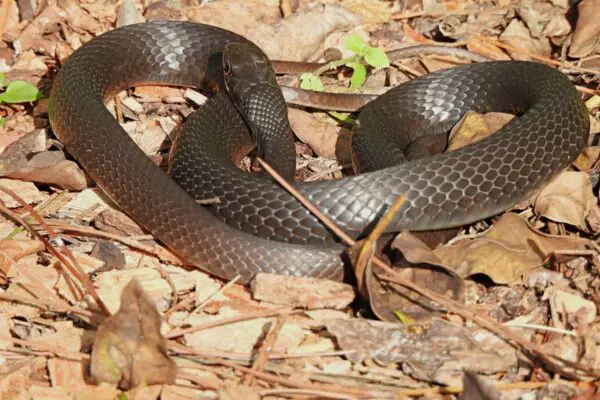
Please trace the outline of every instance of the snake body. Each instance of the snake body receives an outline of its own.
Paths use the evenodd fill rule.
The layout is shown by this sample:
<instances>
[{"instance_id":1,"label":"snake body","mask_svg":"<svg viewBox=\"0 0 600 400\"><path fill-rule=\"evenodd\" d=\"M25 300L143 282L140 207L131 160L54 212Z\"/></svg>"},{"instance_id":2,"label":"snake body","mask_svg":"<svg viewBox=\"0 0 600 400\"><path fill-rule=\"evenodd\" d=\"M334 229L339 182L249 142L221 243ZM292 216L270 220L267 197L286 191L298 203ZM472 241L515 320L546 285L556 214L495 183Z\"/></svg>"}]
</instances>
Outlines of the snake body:
<instances>
[{"instance_id":1,"label":"snake body","mask_svg":"<svg viewBox=\"0 0 600 400\"><path fill-rule=\"evenodd\" d=\"M49 116L54 132L87 172L122 209L180 256L198 267L227 279L239 274L248 283L258 271L339 279L344 275L341 248L332 237L293 197L268 179L252 177L230 167L230 157L222 151L230 145L227 138L217 138L218 131L229 127L214 115L214 140L205 140L200 150L201 165L191 166L188 173L201 181L190 193L196 197L218 196L223 202L215 210L225 222L218 219L148 159L106 109L103 101L120 90L143 82L198 87L205 86L206 71L219 60L225 45L239 42L258 50L249 40L226 30L196 23L163 21L132 25L110 31L86 43L69 58L56 77L50 97ZM386 168L338 180L298 185L299 190L329 217L356 238L400 195L405 193L407 201L389 229L431 230L467 224L505 211L552 178L578 155L586 143L589 127L587 112L572 84L560 72L540 64L527 62L489 62L440 71L404 84L387 92L363 108L353 133L353 143L363 147L372 159L390 160ZM403 145L426 133L445 133L467 110L512 112L520 115L494 135L460 150L394 165L407 157L395 147L399 132Z\"/></svg>"}]
</instances>

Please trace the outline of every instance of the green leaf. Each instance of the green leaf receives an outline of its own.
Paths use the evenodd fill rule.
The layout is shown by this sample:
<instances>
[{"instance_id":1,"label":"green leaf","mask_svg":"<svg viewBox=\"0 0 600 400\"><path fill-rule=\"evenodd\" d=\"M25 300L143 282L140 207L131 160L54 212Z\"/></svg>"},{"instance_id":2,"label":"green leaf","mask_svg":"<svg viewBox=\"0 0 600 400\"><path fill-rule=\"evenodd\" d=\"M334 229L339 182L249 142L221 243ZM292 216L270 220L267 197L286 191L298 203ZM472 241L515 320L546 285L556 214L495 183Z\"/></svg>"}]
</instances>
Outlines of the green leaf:
<instances>
[{"instance_id":1,"label":"green leaf","mask_svg":"<svg viewBox=\"0 0 600 400\"><path fill-rule=\"evenodd\" d=\"M344 38L344 44L347 49L353 52L358 55L364 56L365 53L369 47L362 37L356 34L352 34Z\"/></svg>"},{"instance_id":2,"label":"green leaf","mask_svg":"<svg viewBox=\"0 0 600 400\"><path fill-rule=\"evenodd\" d=\"M351 89L356 90L365 82L367 73L366 68L364 65L358 62L350 62L345 65L353 69L353 74L350 80L351 85L350 86Z\"/></svg>"},{"instance_id":3,"label":"green leaf","mask_svg":"<svg viewBox=\"0 0 600 400\"><path fill-rule=\"evenodd\" d=\"M1 128L5 127L7 122L6 118L2 117L0 117L0 128Z\"/></svg>"},{"instance_id":4,"label":"green leaf","mask_svg":"<svg viewBox=\"0 0 600 400\"><path fill-rule=\"evenodd\" d=\"M412 324L416 322L413 318L406 314L398 310L394 310L393 313L398 319L400 323L405 325Z\"/></svg>"},{"instance_id":5,"label":"green leaf","mask_svg":"<svg viewBox=\"0 0 600 400\"><path fill-rule=\"evenodd\" d=\"M0 73L0 88L3 88L4 87L6 82L6 78L4 74L2 73Z\"/></svg>"},{"instance_id":6,"label":"green leaf","mask_svg":"<svg viewBox=\"0 0 600 400\"><path fill-rule=\"evenodd\" d=\"M13 103L18 103L29 102L37 100L41 97L39 90L34 86L25 81L19 80L10 82L6 87L6 90L0 94L0 102Z\"/></svg>"},{"instance_id":7,"label":"green leaf","mask_svg":"<svg viewBox=\"0 0 600 400\"><path fill-rule=\"evenodd\" d=\"M322 91L325 89L321 81L318 77L311 73L303 73L300 77L300 87L305 90Z\"/></svg>"},{"instance_id":8,"label":"green leaf","mask_svg":"<svg viewBox=\"0 0 600 400\"><path fill-rule=\"evenodd\" d=\"M367 63L377 69L389 67L390 64L389 59L385 52L380 48L369 47L364 54L364 58Z\"/></svg>"}]
</instances>

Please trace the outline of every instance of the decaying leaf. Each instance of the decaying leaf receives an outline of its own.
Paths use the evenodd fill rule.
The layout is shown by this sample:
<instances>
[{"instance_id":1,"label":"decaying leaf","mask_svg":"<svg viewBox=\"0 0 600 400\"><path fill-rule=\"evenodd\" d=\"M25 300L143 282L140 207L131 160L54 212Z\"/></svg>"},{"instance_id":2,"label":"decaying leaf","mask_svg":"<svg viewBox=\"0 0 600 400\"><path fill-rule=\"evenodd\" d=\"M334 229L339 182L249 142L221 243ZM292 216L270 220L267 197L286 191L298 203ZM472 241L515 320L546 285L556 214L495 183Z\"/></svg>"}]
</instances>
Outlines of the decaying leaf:
<instances>
[{"instance_id":1,"label":"decaying leaf","mask_svg":"<svg viewBox=\"0 0 600 400\"><path fill-rule=\"evenodd\" d=\"M490 135L495 132L507 123L513 116L509 114L501 113L494 113L480 114L470 111L465 113L459 122L457 122L451 131L447 151L454 150L467 145L478 141Z\"/></svg>"},{"instance_id":2,"label":"decaying leaf","mask_svg":"<svg viewBox=\"0 0 600 400\"><path fill-rule=\"evenodd\" d=\"M166 341L160 332L161 318L152 300L143 290L137 280L132 280L124 289L121 296L121 306L118 312L104 321L99 327L93 347L91 363L91 374L96 383L107 383L118 384L123 390L142 385L173 383L177 373L175 364L167 355Z\"/></svg>"},{"instance_id":3,"label":"decaying leaf","mask_svg":"<svg viewBox=\"0 0 600 400\"><path fill-rule=\"evenodd\" d=\"M590 177L587 173L574 171L564 171L541 190L534 201L534 208L536 213L553 221L573 225L584 231L587 231L586 220L591 208L596 204L596 199L593 193Z\"/></svg>"},{"instance_id":4,"label":"decaying leaf","mask_svg":"<svg viewBox=\"0 0 600 400\"><path fill-rule=\"evenodd\" d=\"M394 262L398 274L415 283L460 302L464 301L464 284L461 278L438 259L427 245L413 235L407 232L402 232L393 240L390 247L399 251L403 258ZM381 281L369 271L367 271L366 285L368 289L369 301L374 312L380 319L391 322L398 322L398 312L415 320L425 320L441 313L439 305L409 289L397 284Z\"/></svg>"},{"instance_id":5,"label":"decaying leaf","mask_svg":"<svg viewBox=\"0 0 600 400\"><path fill-rule=\"evenodd\" d=\"M317 155L328 158L337 159L344 164L349 164L351 161L350 131L328 123L320 122L307 112L298 109L290 108L288 114L292 129L301 141L309 145Z\"/></svg>"},{"instance_id":6,"label":"decaying leaf","mask_svg":"<svg viewBox=\"0 0 600 400\"><path fill-rule=\"evenodd\" d=\"M596 0L583 0L577 5L578 17L569 50L569 57L579 58L587 56L595 50L600 43L600 18L597 17L600 15L600 3Z\"/></svg>"},{"instance_id":7,"label":"decaying leaf","mask_svg":"<svg viewBox=\"0 0 600 400\"><path fill-rule=\"evenodd\" d=\"M300 11L276 24L257 26L247 32L247 37L259 45L271 59L294 60L302 61L311 59L318 53L325 37L335 31L353 28L361 19L347 9L336 4L324 4L306 10Z\"/></svg>"},{"instance_id":8,"label":"decaying leaf","mask_svg":"<svg viewBox=\"0 0 600 400\"><path fill-rule=\"evenodd\" d=\"M596 163L600 160L600 146L591 146L584 148L580 154L575 161L577 168L584 171L588 171L592 169Z\"/></svg>"},{"instance_id":9,"label":"decaying leaf","mask_svg":"<svg viewBox=\"0 0 600 400\"><path fill-rule=\"evenodd\" d=\"M515 214L511 213L506 213L499 218L492 228L476 239L462 241L450 246L445 246L435 250L434 253L437 257L463 277L479 273L487 275L495 282L501 284L511 283L518 279L523 272L541 266L546 256L559 249L563 250L585 248L587 240L576 237L546 235L531 228L527 222Z\"/></svg>"},{"instance_id":10,"label":"decaying leaf","mask_svg":"<svg viewBox=\"0 0 600 400\"><path fill-rule=\"evenodd\" d=\"M472 334L467 328L434 318L429 325L416 324L405 326L392 323L352 319L354 320L335 320L325 321L326 329L335 336L342 350L355 350L348 357L355 361L371 358L383 363L403 363L403 370L410 372L414 377L448 385L459 383L463 369L468 368L473 372L488 373L507 370L516 359L507 358L490 349L482 348Z\"/></svg>"},{"instance_id":11,"label":"decaying leaf","mask_svg":"<svg viewBox=\"0 0 600 400\"><path fill-rule=\"evenodd\" d=\"M26 161L28 162L17 169L5 175L12 178L58 186L62 188L76 190L84 190L88 185L86 176L79 166L71 160L67 160L63 152L55 151L46 151L35 154Z\"/></svg>"},{"instance_id":12,"label":"decaying leaf","mask_svg":"<svg viewBox=\"0 0 600 400\"><path fill-rule=\"evenodd\" d=\"M511 22L500 36L500 40L504 43L518 49L537 55L546 57L550 55L551 49L550 43L548 39L544 37L537 39L533 38L524 23L517 19L513 19ZM531 58L520 51L514 51L508 50L512 58L518 60L530 60Z\"/></svg>"}]
</instances>

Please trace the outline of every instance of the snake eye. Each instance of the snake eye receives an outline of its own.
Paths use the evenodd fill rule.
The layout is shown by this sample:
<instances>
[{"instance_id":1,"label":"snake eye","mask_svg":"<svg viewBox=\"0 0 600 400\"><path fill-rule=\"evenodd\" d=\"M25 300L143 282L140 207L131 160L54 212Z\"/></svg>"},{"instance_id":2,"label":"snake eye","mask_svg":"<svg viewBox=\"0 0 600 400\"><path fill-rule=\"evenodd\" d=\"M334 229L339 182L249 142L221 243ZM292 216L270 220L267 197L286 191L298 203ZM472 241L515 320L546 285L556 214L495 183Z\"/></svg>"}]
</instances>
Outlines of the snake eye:
<instances>
[{"instance_id":1,"label":"snake eye","mask_svg":"<svg viewBox=\"0 0 600 400\"><path fill-rule=\"evenodd\" d=\"M224 74L229 75L231 72L231 65L228 61L224 63L223 70Z\"/></svg>"}]
</instances>

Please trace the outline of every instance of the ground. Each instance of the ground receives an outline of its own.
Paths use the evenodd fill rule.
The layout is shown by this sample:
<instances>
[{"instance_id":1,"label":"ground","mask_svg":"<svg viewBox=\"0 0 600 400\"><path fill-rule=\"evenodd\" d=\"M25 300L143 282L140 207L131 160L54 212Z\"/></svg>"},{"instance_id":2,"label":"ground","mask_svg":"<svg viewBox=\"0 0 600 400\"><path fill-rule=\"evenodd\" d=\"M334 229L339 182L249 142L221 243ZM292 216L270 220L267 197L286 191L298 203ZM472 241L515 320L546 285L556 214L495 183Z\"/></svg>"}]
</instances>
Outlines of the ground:
<instances>
[{"instance_id":1,"label":"ground","mask_svg":"<svg viewBox=\"0 0 600 400\"><path fill-rule=\"evenodd\" d=\"M600 152L595 135L600 131L600 1L584 0L574 4L566 0L413 0L401 1L363 0L186 0L182 1L102 0L31 1L0 0L0 149L0 212L0 392L3 398L113 398L122 392L131 398L450 398L464 394L465 398L547 399L562 398L597 399L600 370L600 290L598 233L600 229L597 164ZM321 280L259 275L250 287L223 281L192 268L182 268L181 261L111 203L56 140L47 117L47 94L58 69L78 47L101 33L126 24L157 19L189 20L220 26L243 35L258 44L272 60L325 62L353 56L346 39L355 34L367 45L390 54L391 66L377 69L367 65L367 80L361 83L348 67L319 77L326 91L349 92L354 84L361 92L376 94L421 75L471 62L481 56L499 60L532 60L555 67L573 82L588 110L591 126L589 144L566 172L512 210L456 231L433 249L406 232L393 242L409 263L399 274L386 269L386 278L362 256L356 270L367 269L368 279L359 279L359 287ZM123 91L106 105L145 153L163 168L168 162L167 150L179 126L206 98L193 89L148 86ZM290 107L290 123L297 137L297 180L337 179L350 173L349 114ZM513 116L467 114L453 130L450 150L495 132ZM393 58L391 50L420 44L437 45L443 54ZM299 86L298 74L279 75L281 85ZM259 165L246 159L243 167L253 169Z\"/></svg>"}]
</instances>

